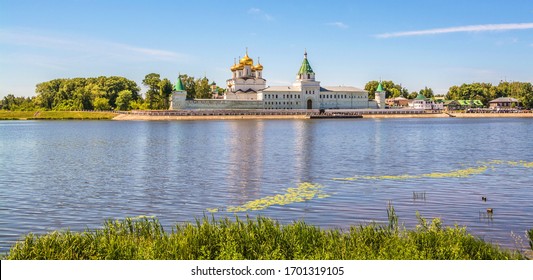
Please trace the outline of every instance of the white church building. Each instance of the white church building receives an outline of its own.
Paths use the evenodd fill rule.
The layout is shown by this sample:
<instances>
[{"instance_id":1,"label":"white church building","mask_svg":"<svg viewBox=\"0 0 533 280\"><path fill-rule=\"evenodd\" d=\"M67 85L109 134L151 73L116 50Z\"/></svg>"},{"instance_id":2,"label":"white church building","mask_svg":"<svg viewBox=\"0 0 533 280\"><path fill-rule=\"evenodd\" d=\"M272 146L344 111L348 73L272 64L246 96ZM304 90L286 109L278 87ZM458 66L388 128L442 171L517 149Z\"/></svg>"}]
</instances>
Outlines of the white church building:
<instances>
[{"instance_id":1,"label":"white church building","mask_svg":"<svg viewBox=\"0 0 533 280\"><path fill-rule=\"evenodd\" d=\"M266 86L266 81L263 77L263 66L258 62L255 66L247 51L245 56L231 66L232 78L227 80L226 85L227 87L223 99L204 99L186 100L186 93L179 78L173 91L170 109L348 109L385 108L385 92L378 87L375 100L368 100L368 92L362 89L350 86L321 86L319 81L315 80L315 74L308 60L306 52L293 84L285 86Z\"/></svg>"}]
</instances>

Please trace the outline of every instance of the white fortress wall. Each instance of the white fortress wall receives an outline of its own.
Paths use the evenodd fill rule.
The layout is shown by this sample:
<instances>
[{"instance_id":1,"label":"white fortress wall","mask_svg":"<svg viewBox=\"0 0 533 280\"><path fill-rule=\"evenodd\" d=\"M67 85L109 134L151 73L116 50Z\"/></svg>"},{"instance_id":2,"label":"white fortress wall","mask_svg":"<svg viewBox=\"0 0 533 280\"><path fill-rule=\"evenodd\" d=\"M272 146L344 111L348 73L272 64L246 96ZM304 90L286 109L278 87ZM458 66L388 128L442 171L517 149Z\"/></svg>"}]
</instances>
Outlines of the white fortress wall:
<instances>
[{"instance_id":1,"label":"white fortress wall","mask_svg":"<svg viewBox=\"0 0 533 280\"><path fill-rule=\"evenodd\" d=\"M180 109L263 109L263 101L238 100L232 100L210 99L196 99L194 100L186 100L180 104L181 106L174 106L171 108L175 110Z\"/></svg>"}]
</instances>

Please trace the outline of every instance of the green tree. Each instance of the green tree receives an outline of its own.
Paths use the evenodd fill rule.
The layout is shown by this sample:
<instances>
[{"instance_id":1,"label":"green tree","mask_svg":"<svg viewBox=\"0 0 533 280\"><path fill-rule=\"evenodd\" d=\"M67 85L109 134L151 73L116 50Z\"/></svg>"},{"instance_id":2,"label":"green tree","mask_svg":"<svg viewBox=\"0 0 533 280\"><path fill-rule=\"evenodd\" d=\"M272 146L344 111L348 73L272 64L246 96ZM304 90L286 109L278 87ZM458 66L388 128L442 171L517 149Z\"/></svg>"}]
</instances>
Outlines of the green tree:
<instances>
[{"instance_id":1,"label":"green tree","mask_svg":"<svg viewBox=\"0 0 533 280\"><path fill-rule=\"evenodd\" d=\"M109 101L107 98L101 97L97 97L94 101L94 109L97 110L110 110L111 108L110 104L109 106Z\"/></svg>"},{"instance_id":2,"label":"green tree","mask_svg":"<svg viewBox=\"0 0 533 280\"><path fill-rule=\"evenodd\" d=\"M376 81L375 80L367 82L364 89L367 91L368 91L368 98L370 99L374 99L375 97L375 91L376 91L379 84L379 81Z\"/></svg>"},{"instance_id":3,"label":"green tree","mask_svg":"<svg viewBox=\"0 0 533 280\"><path fill-rule=\"evenodd\" d=\"M415 99L417 97L418 93L414 91L410 93L407 97L409 99Z\"/></svg>"},{"instance_id":4,"label":"green tree","mask_svg":"<svg viewBox=\"0 0 533 280\"><path fill-rule=\"evenodd\" d=\"M160 97L160 84L161 82L160 75L155 73L149 73L151 74L147 74L142 82L148 89L146 93L145 94L145 101L148 105L148 109L156 109L159 107Z\"/></svg>"},{"instance_id":5,"label":"green tree","mask_svg":"<svg viewBox=\"0 0 533 280\"><path fill-rule=\"evenodd\" d=\"M4 97L1 103L2 105L2 109L7 110L14 110L15 106L16 106L15 102L15 96L12 94L8 94L8 95Z\"/></svg>"},{"instance_id":6,"label":"green tree","mask_svg":"<svg viewBox=\"0 0 533 280\"><path fill-rule=\"evenodd\" d=\"M19 111L25 111L34 110L35 106L35 104L34 97L16 97L12 94L9 94L3 98L0 102L0 108L4 110Z\"/></svg>"},{"instance_id":7,"label":"green tree","mask_svg":"<svg viewBox=\"0 0 533 280\"><path fill-rule=\"evenodd\" d=\"M533 108L533 86L531 83L527 82L512 82L509 84L508 95L510 97L512 97L518 99L522 107L529 108Z\"/></svg>"},{"instance_id":8,"label":"green tree","mask_svg":"<svg viewBox=\"0 0 533 280\"><path fill-rule=\"evenodd\" d=\"M432 98L434 97L434 93L432 89L431 88L425 87L425 88L419 91L419 93L423 95L427 98Z\"/></svg>"},{"instance_id":9,"label":"green tree","mask_svg":"<svg viewBox=\"0 0 533 280\"><path fill-rule=\"evenodd\" d=\"M118 95L116 99L116 109L119 110L125 111L130 109L130 102L132 101L133 97L133 93L129 90L123 90L119 92Z\"/></svg>"},{"instance_id":10,"label":"green tree","mask_svg":"<svg viewBox=\"0 0 533 280\"><path fill-rule=\"evenodd\" d=\"M160 109L169 109L170 103L170 99L172 92L173 88L172 84L169 79L166 78L160 81L160 88L161 100Z\"/></svg>"},{"instance_id":11,"label":"green tree","mask_svg":"<svg viewBox=\"0 0 533 280\"><path fill-rule=\"evenodd\" d=\"M55 97L58 93L62 82L65 79L55 79L50 81L37 84L36 86L37 100L37 104L41 107L49 110L54 107L54 103Z\"/></svg>"},{"instance_id":12,"label":"green tree","mask_svg":"<svg viewBox=\"0 0 533 280\"><path fill-rule=\"evenodd\" d=\"M393 98L400 97L402 95L400 90L399 90L396 88L392 88L391 91L391 97Z\"/></svg>"},{"instance_id":13,"label":"green tree","mask_svg":"<svg viewBox=\"0 0 533 280\"><path fill-rule=\"evenodd\" d=\"M89 91L87 87L81 87L75 89L72 98L74 107L78 110L92 110L93 108L93 104L92 95L90 91Z\"/></svg>"},{"instance_id":14,"label":"green tree","mask_svg":"<svg viewBox=\"0 0 533 280\"><path fill-rule=\"evenodd\" d=\"M218 95L220 96L224 95L224 94L226 91L226 89L222 88L217 86L216 90Z\"/></svg>"},{"instance_id":15,"label":"green tree","mask_svg":"<svg viewBox=\"0 0 533 280\"><path fill-rule=\"evenodd\" d=\"M209 99L212 97L211 88L209 81L205 76L204 78L196 80L195 85L195 94L196 94L195 98L200 99Z\"/></svg>"}]
</instances>

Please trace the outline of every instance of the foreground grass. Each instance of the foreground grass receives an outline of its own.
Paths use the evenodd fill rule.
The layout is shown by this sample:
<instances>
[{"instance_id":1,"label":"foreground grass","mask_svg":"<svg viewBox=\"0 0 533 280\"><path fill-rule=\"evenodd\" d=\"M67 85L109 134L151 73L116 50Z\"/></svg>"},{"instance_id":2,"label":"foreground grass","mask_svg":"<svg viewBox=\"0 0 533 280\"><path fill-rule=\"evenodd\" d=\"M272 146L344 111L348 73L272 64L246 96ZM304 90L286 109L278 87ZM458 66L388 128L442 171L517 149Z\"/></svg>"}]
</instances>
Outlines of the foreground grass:
<instances>
[{"instance_id":1,"label":"foreground grass","mask_svg":"<svg viewBox=\"0 0 533 280\"><path fill-rule=\"evenodd\" d=\"M69 120L73 119L80 120L96 120L111 119L117 115L116 113L108 112L69 111L10 111L0 110L0 120Z\"/></svg>"},{"instance_id":2,"label":"foreground grass","mask_svg":"<svg viewBox=\"0 0 533 280\"><path fill-rule=\"evenodd\" d=\"M354 226L345 231L337 230L324 230L300 221L287 225L281 225L277 222L268 218L258 217L257 219L235 220L223 219L217 220L204 218L193 224L175 225L170 233L165 232L158 220L146 218L106 221L102 229L90 230L80 233L68 231L62 232L54 232L40 236L30 234L12 247L6 258L11 259L66 259L70 260L85 259L221 259L225 260L248 259L322 259L407 259L411 260L426 259L441 259L445 260L464 259L524 259L520 253L503 250L467 233L465 228L455 227L442 227L438 218L429 223L420 218L420 225L414 230L399 229L393 223L387 227L374 224L363 226Z\"/></svg>"}]
</instances>

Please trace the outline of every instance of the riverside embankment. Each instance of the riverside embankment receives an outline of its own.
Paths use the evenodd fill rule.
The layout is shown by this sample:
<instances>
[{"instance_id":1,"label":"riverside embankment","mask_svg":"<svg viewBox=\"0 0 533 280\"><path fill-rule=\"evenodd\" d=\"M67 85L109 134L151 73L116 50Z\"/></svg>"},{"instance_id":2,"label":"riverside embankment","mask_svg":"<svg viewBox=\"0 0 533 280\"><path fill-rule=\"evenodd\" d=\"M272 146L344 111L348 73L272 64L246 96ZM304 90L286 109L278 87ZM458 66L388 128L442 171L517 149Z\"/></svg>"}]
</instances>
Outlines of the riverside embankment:
<instances>
[{"instance_id":1,"label":"riverside embankment","mask_svg":"<svg viewBox=\"0 0 533 280\"><path fill-rule=\"evenodd\" d=\"M274 111L268 110L224 110L184 111L176 111L166 110L164 111L133 111L120 114L113 118L115 120L134 120L161 121L184 120L227 120L250 119L300 119L323 118L425 118L448 118L452 117L463 118L533 118L533 113L443 113L441 112L429 113L417 110L349 110L343 111L329 110L321 112L318 110L278 110Z\"/></svg>"}]
</instances>

